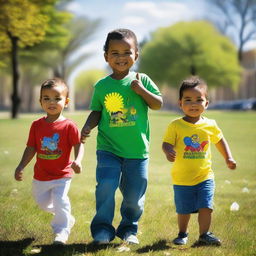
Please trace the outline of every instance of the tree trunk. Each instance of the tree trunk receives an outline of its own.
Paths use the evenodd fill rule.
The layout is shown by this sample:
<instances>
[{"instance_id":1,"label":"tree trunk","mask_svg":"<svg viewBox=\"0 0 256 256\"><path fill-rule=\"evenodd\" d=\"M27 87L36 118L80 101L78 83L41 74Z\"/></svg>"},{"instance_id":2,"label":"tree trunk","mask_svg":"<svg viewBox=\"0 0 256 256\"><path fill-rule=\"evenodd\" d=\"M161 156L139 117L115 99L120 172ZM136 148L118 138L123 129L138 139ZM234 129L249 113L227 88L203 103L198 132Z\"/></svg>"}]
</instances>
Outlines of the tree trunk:
<instances>
[{"instance_id":1,"label":"tree trunk","mask_svg":"<svg viewBox=\"0 0 256 256\"><path fill-rule=\"evenodd\" d=\"M195 76L196 74L196 67L193 65L191 65L190 70L191 75Z\"/></svg>"},{"instance_id":2,"label":"tree trunk","mask_svg":"<svg viewBox=\"0 0 256 256\"><path fill-rule=\"evenodd\" d=\"M13 92L11 96L12 104L12 110L11 114L13 119L16 118L17 118L19 108L21 101L18 94L19 73L18 70L18 38L13 36L10 34L9 33L9 37L11 41L12 45L11 55L12 63L13 82Z\"/></svg>"}]
</instances>

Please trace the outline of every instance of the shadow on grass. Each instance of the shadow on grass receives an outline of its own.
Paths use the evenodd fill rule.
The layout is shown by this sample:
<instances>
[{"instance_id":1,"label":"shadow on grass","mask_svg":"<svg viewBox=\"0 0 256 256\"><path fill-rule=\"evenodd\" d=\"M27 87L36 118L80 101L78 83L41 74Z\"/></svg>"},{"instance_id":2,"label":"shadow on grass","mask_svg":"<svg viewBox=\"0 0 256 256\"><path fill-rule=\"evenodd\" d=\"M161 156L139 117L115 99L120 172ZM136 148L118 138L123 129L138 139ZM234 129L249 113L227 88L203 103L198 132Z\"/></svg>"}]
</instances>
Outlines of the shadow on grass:
<instances>
[{"instance_id":1,"label":"shadow on grass","mask_svg":"<svg viewBox=\"0 0 256 256\"><path fill-rule=\"evenodd\" d=\"M52 244L50 245L40 245L30 246L34 239L32 238L26 238L26 239L15 241L0 241L0 256L55 256L59 256L72 255L76 253L83 253L81 254L90 253L96 253L97 251L104 250L108 248L117 248L121 244L113 243L106 245L97 245L93 243L86 244L81 243L77 244L57 245Z\"/></svg>"},{"instance_id":2,"label":"shadow on grass","mask_svg":"<svg viewBox=\"0 0 256 256\"><path fill-rule=\"evenodd\" d=\"M21 240L15 241L0 241L0 256L23 256L23 250L29 246L34 240L33 238L26 238Z\"/></svg>"},{"instance_id":3,"label":"shadow on grass","mask_svg":"<svg viewBox=\"0 0 256 256\"><path fill-rule=\"evenodd\" d=\"M142 254L142 253L146 253L152 251L161 251L166 250L174 248L168 245L166 240L159 240L159 241L151 245L148 245L138 249L137 251L136 249L136 252Z\"/></svg>"},{"instance_id":4,"label":"shadow on grass","mask_svg":"<svg viewBox=\"0 0 256 256\"><path fill-rule=\"evenodd\" d=\"M220 244L213 244L211 245L203 243L199 241L196 241L191 247L191 248L206 247L218 247L222 245Z\"/></svg>"},{"instance_id":5,"label":"shadow on grass","mask_svg":"<svg viewBox=\"0 0 256 256\"><path fill-rule=\"evenodd\" d=\"M33 238L27 238L22 240L16 241L0 241L0 256L60 256L66 256L75 254L79 253L84 254L89 253L93 253L110 248L114 249L119 247L121 243L111 243L107 245L98 245L94 243L85 244L85 243L61 245L53 245L55 244L47 245L38 245L30 246L34 240ZM172 249L177 249L174 245L174 247L168 244L167 240L159 240L153 244L142 247L135 251L139 254L161 251ZM188 248L178 248L184 250Z\"/></svg>"},{"instance_id":6,"label":"shadow on grass","mask_svg":"<svg viewBox=\"0 0 256 256\"><path fill-rule=\"evenodd\" d=\"M113 243L106 245L97 245L93 243L85 244L81 243L77 244L73 243L75 244L57 245L52 244L50 245L37 245L32 248L31 251L26 253L25 256L54 256L60 256L71 255L79 253L83 254L88 253L95 253L101 250L104 250L108 248L115 248L119 246L119 244L113 244Z\"/></svg>"}]
</instances>

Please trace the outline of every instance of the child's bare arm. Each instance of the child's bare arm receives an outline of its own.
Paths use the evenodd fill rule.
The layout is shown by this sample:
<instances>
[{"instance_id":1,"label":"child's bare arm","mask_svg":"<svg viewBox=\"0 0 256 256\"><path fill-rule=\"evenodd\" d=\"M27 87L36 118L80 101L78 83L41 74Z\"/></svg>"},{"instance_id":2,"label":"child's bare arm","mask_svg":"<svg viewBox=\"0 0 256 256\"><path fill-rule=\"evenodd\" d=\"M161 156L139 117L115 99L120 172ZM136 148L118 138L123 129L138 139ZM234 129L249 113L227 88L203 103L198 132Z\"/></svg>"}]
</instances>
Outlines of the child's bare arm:
<instances>
[{"instance_id":1,"label":"child's bare arm","mask_svg":"<svg viewBox=\"0 0 256 256\"><path fill-rule=\"evenodd\" d=\"M81 173L82 169L82 165L81 163L84 153L84 145L81 143L74 145L74 153L75 159L72 164L71 167L74 171L76 173Z\"/></svg>"},{"instance_id":2,"label":"child's bare arm","mask_svg":"<svg viewBox=\"0 0 256 256\"><path fill-rule=\"evenodd\" d=\"M233 158L231 152L231 151L227 142L224 137L216 144L215 144L218 150L222 155L224 158L229 169L236 169L236 162Z\"/></svg>"},{"instance_id":3,"label":"child's bare arm","mask_svg":"<svg viewBox=\"0 0 256 256\"><path fill-rule=\"evenodd\" d=\"M22 158L19 164L16 168L15 170L15 174L14 176L17 181L22 181L23 175L23 170L32 159L34 156L36 151L35 151L34 147L31 147L27 146L24 151Z\"/></svg>"},{"instance_id":4,"label":"child's bare arm","mask_svg":"<svg viewBox=\"0 0 256 256\"><path fill-rule=\"evenodd\" d=\"M163 142L162 147L162 149L165 154L168 161L173 162L175 161L176 155L176 151L174 150L174 146L166 142Z\"/></svg>"},{"instance_id":5,"label":"child's bare arm","mask_svg":"<svg viewBox=\"0 0 256 256\"><path fill-rule=\"evenodd\" d=\"M133 80L131 84L131 88L132 90L143 98L151 109L156 110L160 109L161 108L163 103L162 98L163 97L154 94L147 90L142 84L140 80L139 73L137 73L136 76L136 80Z\"/></svg>"},{"instance_id":6,"label":"child's bare arm","mask_svg":"<svg viewBox=\"0 0 256 256\"><path fill-rule=\"evenodd\" d=\"M81 143L85 143L86 138L90 136L90 134L91 130L97 126L100 120L101 116L101 111L92 111L89 115L81 131Z\"/></svg>"}]
</instances>

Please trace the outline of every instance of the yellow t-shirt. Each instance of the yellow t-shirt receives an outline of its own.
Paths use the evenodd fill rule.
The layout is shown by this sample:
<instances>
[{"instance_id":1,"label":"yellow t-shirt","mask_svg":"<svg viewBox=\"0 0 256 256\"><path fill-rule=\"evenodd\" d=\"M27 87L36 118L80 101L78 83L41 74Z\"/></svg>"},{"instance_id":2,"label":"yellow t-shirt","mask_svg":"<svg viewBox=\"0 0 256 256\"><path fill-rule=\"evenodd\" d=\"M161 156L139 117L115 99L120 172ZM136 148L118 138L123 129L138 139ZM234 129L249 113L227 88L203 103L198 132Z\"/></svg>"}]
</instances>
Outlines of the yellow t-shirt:
<instances>
[{"instance_id":1,"label":"yellow t-shirt","mask_svg":"<svg viewBox=\"0 0 256 256\"><path fill-rule=\"evenodd\" d=\"M193 124L185 121L181 118L177 119L170 123L165 134L163 141L173 145L176 152L176 158L171 168L172 182L176 185L195 185L200 183L205 180L215 178L211 166L211 155L210 142L216 144L223 136L221 131L214 120L210 119L204 117L203 122L199 124Z\"/></svg>"}]
</instances>

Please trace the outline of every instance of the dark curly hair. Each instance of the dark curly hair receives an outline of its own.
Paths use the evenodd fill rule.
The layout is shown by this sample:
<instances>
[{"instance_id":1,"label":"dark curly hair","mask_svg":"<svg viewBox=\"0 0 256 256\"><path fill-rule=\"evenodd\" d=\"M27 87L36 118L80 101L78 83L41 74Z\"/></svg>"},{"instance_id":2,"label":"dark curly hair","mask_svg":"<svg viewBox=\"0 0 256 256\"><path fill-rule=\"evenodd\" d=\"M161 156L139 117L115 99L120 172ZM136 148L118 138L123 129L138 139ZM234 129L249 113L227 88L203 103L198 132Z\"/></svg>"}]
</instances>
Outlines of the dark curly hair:
<instances>
[{"instance_id":1,"label":"dark curly hair","mask_svg":"<svg viewBox=\"0 0 256 256\"><path fill-rule=\"evenodd\" d=\"M116 29L108 33L103 49L105 53L107 53L109 48L109 44L110 40L121 40L127 38L127 39L129 38L133 39L135 44L136 50L138 50L138 43L137 38L134 32L128 29Z\"/></svg>"},{"instance_id":2,"label":"dark curly hair","mask_svg":"<svg viewBox=\"0 0 256 256\"><path fill-rule=\"evenodd\" d=\"M44 89L48 89L53 88L57 86L62 86L66 92L67 93L66 97L68 97L69 93L69 89L67 85L63 79L56 77L54 78L48 79L44 81L41 85L40 94L40 99L41 97L43 88Z\"/></svg>"},{"instance_id":3,"label":"dark curly hair","mask_svg":"<svg viewBox=\"0 0 256 256\"><path fill-rule=\"evenodd\" d=\"M206 92L206 98L207 96L207 85L205 81L199 77L197 76L192 76L182 81L179 91L179 100L181 100L183 96L183 92L188 89L193 88L197 86L204 88Z\"/></svg>"}]
</instances>

